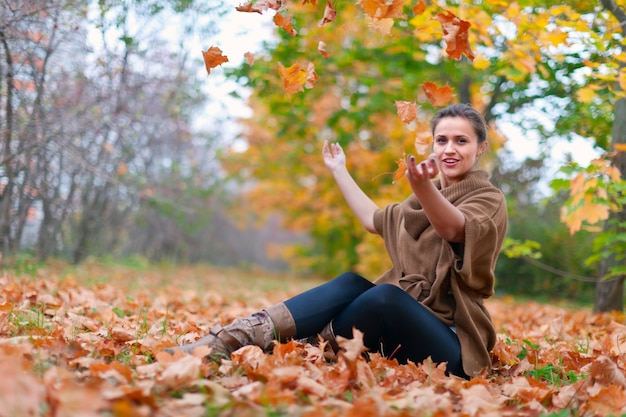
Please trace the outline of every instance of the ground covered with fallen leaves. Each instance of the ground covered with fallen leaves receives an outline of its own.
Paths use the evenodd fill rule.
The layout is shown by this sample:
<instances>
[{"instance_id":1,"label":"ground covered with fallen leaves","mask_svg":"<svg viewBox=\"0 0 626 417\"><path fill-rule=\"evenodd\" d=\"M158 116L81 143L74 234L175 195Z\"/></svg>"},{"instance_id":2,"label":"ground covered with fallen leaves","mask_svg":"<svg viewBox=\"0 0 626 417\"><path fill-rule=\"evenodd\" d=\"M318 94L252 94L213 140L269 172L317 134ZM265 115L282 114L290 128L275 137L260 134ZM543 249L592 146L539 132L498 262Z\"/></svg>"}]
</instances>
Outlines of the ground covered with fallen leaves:
<instances>
[{"instance_id":1,"label":"ground covered with fallen leaves","mask_svg":"<svg viewBox=\"0 0 626 417\"><path fill-rule=\"evenodd\" d=\"M19 270L3 270L0 280L0 417L43 416L360 416L626 416L626 324L623 314L592 314L589 308L521 302L508 298L495 298L487 304L498 330L498 341L493 353L494 371L469 381L445 375L444 368L430 362L402 365L372 353L366 361L360 336L341 342L344 349L333 362L327 362L319 348L296 342L277 345L273 354L265 354L255 347L244 347L221 363L202 361L202 353L171 355L163 351L165 347L194 341L216 323L224 324L318 284L317 280L296 278L251 270L233 270L208 267L124 266L91 262L77 268L51 263Z\"/></svg>"}]
</instances>

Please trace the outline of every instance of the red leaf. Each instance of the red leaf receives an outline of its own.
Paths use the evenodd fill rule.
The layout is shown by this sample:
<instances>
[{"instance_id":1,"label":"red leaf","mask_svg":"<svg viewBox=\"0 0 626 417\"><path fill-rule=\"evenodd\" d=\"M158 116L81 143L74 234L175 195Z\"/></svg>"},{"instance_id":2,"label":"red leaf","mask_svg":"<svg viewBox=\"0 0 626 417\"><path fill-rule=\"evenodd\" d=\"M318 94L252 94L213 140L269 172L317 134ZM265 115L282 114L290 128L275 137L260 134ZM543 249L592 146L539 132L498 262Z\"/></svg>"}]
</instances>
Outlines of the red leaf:
<instances>
[{"instance_id":1,"label":"red leaf","mask_svg":"<svg viewBox=\"0 0 626 417\"><path fill-rule=\"evenodd\" d=\"M459 18L447 10L445 13L438 13L435 19L441 23L444 34L444 39L446 42L446 52L450 58L459 60L464 53L473 62L474 57L469 44L469 37L468 30L471 25L470 23Z\"/></svg>"},{"instance_id":2,"label":"red leaf","mask_svg":"<svg viewBox=\"0 0 626 417\"><path fill-rule=\"evenodd\" d=\"M450 102L453 97L452 88L447 84L440 88L435 84L431 82L426 82L421 86L427 98L431 104L435 107L441 107L446 106Z\"/></svg>"}]
</instances>

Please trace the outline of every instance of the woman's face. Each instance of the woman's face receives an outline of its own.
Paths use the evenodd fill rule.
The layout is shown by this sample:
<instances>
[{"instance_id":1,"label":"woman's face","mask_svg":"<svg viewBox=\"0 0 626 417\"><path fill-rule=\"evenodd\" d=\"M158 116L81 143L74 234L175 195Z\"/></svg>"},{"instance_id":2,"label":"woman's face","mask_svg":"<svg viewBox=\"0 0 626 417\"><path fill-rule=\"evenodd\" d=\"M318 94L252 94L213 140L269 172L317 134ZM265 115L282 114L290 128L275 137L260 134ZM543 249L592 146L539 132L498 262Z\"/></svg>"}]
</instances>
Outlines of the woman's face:
<instances>
[{"instance_id":1,"label":"woman's face","mask_svg":"<svg viewBox=\"0 0 626 417\"><path fill-rule=\"evenodd\" d=\"M467 173L473 168L477 160L478 156L484 152L487 146L487 142L478 143L478 138L471 124L467 119L460 117L447 117L440 120L434 130L433 155L439 168L442 187L446 187L454 184L464 178Z\"/></svg>"}]
</instances>

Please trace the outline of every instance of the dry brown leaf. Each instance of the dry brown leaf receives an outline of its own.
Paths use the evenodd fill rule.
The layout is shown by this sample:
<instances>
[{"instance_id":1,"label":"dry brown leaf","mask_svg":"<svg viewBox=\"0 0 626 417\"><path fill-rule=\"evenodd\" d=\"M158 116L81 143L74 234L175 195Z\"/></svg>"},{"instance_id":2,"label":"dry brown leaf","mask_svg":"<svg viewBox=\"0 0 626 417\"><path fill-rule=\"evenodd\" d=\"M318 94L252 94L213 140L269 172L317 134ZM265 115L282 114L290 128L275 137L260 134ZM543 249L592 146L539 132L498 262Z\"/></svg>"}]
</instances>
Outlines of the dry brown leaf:
<instances>
[{"instance_id":1,"label":"dry brown leaf","mask_svg":"<svg viewBox=\"0 0 626 417\"><path fill-rule=\"evenodd\" d=\"M417 112L419 108L415 102L401 101L395 101L394 104L397 110L397 114L404 123L410 123L414 121L417 117Z\"/></svg>"},{"instance_id":2,"label":"dry brown leaf","mask_svg":"<svg viewBox=\"0 0 626 417\"><path fill-rule=\"evenodd\" d=\"M202 52L207 74L211 74L211 69L216 67L224 63L229 61L227 57L222 54L222 50L218 47L214 46L210 46L207 50Z\"/></svg>"},{"instance_id":3,"label":"dry brown leaf","mask_svg":"<svg viewBox=\"0 0 626 417\"><path fill-rule=\"evenodd\" d=\"M323 27L325 24L333 22L336 20L336 15L337 13L332 4L329 0L326 1L326 6L325 8L323 17L319 24L319 27Z\"/></svg>"}]
</instances>

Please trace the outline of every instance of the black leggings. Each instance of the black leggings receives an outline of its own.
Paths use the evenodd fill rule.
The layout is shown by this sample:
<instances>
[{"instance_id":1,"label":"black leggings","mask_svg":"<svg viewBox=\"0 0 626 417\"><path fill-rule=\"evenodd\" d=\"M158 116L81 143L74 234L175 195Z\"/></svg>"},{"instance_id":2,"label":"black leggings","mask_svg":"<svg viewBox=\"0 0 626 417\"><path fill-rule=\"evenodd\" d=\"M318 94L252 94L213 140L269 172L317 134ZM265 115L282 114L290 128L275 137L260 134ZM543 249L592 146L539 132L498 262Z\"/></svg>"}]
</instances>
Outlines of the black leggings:
<instances>
[{"instance_id":1,"label":"black leggings","mask_svg":"<svg viewBox=\"0 0 626 417\"><path fill-rule=\"evenodd\" d=\"M287 300L285 304L292 314L295 320L298 339L317 335L332 319L335 334L351 339L353 326L364 333L364 344L371 350L388 356L392 354L400 363L406 363L408 359L418 364L430 356L435 363L447 362L447 371L458 376L466 377L462 368L460 343L455 333L421 304L400 288L387 284L376 285L357 274L347 272L328 282Z\"/></svg>"}]
</instances>

